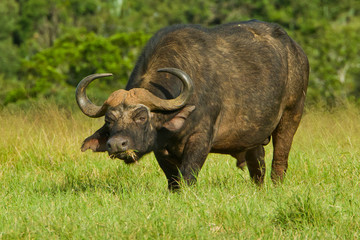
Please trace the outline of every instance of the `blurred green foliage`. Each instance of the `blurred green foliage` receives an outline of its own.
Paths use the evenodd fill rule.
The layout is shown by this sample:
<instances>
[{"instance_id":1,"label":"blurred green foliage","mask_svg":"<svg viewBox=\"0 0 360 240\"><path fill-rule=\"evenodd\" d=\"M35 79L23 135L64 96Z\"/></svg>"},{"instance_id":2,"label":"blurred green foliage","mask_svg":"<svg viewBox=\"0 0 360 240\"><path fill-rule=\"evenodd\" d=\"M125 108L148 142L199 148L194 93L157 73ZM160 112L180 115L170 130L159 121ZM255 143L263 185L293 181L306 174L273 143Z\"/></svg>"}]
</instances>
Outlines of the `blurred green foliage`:
<instances>
[{"instance_id":1,"label":"blurred green foliage","mask_svg":"<svg viewBox=\"0 0 360 240\"><path fill-rule=\"evenodd\" d=\"M69 98L68 94L73 94L77 82L85 76L97 72L114 72L114 79L106 79L97 85L97 91L104 92L124 86L130 74L136 59L149 37L162 27L173 24L184 23L201 24L208 27L228 22L255 19L278 23L286 29L291 37L303 47L309 58L311 69L308 97L308 103L322 102L332 106L346 99L357 100L360 96L360 0L346 0L342 1L328 0L297 1L293 0L245 0L241 1L205 0L194 1L186 0L143 1L137 0L0 0L0 105L42 97Z\"/></svg>"},{"instance_id":2,"label":"blurred green foliage","mask_svg":"<svg viewBox=\"0 0 360 240\"><path fill-rule=\"evenodd\" d=\"M25 89L27 90L23 97L27 96L32 97L44 96L48 97L57 93L60 89L64 89L70 86L76 86L79 80L91 73L100 72L113 72L115 79L124 79L128 78L141 48L149 38L148 34L140 33L117 33L107 38L85 30L81 30L64 35L57 39L52 47L43 50L36 54L30 59L23 60L21 69L19 72L20 79L26 79ZM109 81L105 79L99 87L116 87L115 81ZM5 103L11 102L15 100L10 94L5 100ZM18 93L15 97L19 97Z\"/></svg>"}]
</instances>

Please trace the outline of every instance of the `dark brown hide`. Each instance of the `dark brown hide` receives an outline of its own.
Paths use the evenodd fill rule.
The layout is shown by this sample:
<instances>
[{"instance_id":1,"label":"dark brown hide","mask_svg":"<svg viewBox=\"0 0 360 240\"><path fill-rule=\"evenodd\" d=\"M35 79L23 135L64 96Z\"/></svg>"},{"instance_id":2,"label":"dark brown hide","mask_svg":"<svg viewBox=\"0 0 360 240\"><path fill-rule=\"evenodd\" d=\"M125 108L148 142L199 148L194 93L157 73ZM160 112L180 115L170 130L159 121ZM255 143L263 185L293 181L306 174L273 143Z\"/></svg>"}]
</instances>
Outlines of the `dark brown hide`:
<instances>
[{"instance_id":1,"label":"dark brown hide","mask_svg":"<svg viewBox=\"0 0 360 240\"><path fill-rule=\"evenodd\" d=\"M194 25L179 25L162 29L151 38L139 58L127 84L126 90L143 89L162 99L174 99L183 92L184 85L177 77L170 73L156 72L162 68L175 68L186 72L193 81L193 93L187 100L184 107L173 110L152 110L151 103L145 103L115 92L107 101L110 107L106 114L112 123L105 123L106 135L95 135L85 141L84 145L96 151L104 149L97 148L95 139L102 143L105 136L108 141L115 137L121 139L118 143L119 150L127 148L136 150L139 156L153 151L168 180L169 188L176 189L181 175L188 184L194 182L209 152L229 154L236 158L239 167L247 165L252 179L258 183L262 183L265 175L264 146L272 137L274 152L271 177L275 183L283 179L288 165L288 157L294 135L299 124L302 115L309 74L308 60L302 49L278 25L256 21L249 21L223 25L210 29ZM141 109L143 104L148 110L140 122L136 118L136 109ZM126 147L120 147L126 141Z\"/></svg>"}]
</instances>

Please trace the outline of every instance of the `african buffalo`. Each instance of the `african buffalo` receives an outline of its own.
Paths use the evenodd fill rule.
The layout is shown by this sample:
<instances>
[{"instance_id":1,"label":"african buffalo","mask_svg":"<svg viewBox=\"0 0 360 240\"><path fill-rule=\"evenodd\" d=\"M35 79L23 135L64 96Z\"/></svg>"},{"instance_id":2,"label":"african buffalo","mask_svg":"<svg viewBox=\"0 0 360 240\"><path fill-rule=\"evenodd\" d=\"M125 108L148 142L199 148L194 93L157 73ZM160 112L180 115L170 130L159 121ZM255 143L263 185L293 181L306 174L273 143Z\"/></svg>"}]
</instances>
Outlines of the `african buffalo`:
<instances>
[{"instance_id":1,"label":"african buffalo","mask_svg":"<svg viewBox=\"0 0 360 240\"><path fill-rule=\"evenodd\" d=\"M157 32L147 43L133 70L125 90L121 89L112 93L102 106L97 106L89 100L86 94L86 87L94 80L112 74L95 74L85 77L79 84L76 91L77 104L85 115L95 118L105 116L105 124L91 136L86 138L82 146L82 151L90 149L96 152L108 152L110 157L123 159L127 163L134 162L145 154L153 151L160 166L167 177L169 190L178 188L180 176L189 184L194 182L209 153L229 154L237 159L237 167L247 165L252 179L259 184L263 182L265 173L264 148L272 136L273 146L273 154L271 178L275 182L281 181L284 177L288 164L288 157L294 135L298 127L302 115L309 76L309 66L307 58L300 46L278 25L253 20L245 22L231 23L208 29L197 25L177 25L164 28Z\"/></svg>"}]
</instances>

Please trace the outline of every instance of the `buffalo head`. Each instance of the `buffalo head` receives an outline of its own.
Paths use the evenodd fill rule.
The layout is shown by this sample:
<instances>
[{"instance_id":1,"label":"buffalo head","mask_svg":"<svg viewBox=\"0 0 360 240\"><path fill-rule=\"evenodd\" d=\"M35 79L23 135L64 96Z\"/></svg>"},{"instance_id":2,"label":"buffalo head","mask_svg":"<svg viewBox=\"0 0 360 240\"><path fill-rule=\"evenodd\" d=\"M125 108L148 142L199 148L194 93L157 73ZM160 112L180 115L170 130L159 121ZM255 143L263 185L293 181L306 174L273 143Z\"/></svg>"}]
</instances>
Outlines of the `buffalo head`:
<instances>
[{"instance_id":1,"label":"buffalo head","mask_svg":"<svg viewBox=\"0 0 360 240\"><path fill-rule=\"evenodd\" d=\"M95 74L85 77L78 85L76 91L76 99L80 108L85 115L95 118L105 116L105 124L91 136L85 139L81 148L82 152L90 149L96 152L103 152L107 151L112 158L118 158L123 160L127 163L134 162L145 154L152 151L156 140L157 132L160 128L166 128L171 131L177 131L182 127L187 117L195 108L195 106L185 106L193 92L193 84L191 78L184 72L178 69L172 68L167 68L163 69L159 69L158 72L166 72L177 76L183 83L184 89L180 95L173 99L162 99L156 96L149 91L143 88L134 88L127 91L122 89L113 92L105 102L100 107L90 101L86 94L86 87L95 79L113 75L108 73L102 74ZM170 119L162 118L156 115L160 113L173 113Z\"/></svg>"}]
</instances>

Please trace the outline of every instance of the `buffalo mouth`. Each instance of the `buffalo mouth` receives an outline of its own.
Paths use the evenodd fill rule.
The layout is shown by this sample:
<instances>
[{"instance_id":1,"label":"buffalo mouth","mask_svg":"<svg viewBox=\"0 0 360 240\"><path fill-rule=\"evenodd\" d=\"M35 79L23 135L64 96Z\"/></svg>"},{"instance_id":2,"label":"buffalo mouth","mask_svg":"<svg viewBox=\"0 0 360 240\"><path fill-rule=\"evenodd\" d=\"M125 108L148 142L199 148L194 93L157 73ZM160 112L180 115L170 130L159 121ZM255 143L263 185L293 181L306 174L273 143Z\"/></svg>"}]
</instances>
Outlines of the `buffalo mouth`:
<instances>
[{"instance_id":1,"label":"buffalo mouth","mask_svg":"<svg viewBox=\"0 0 360 240\"><path fill-rule=\"evenodd\" d=\"M117 158L125 161L125 163L134 163L138 161L139 157L136 150L125 150L127 151L113 153L111 154L109 153L110 158L114 159Z\"/></svg>"}]
</instances>

